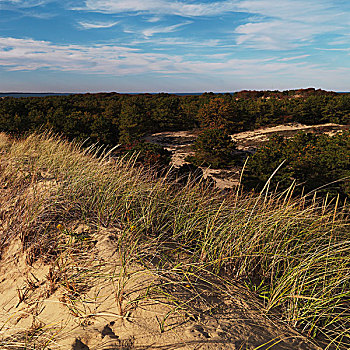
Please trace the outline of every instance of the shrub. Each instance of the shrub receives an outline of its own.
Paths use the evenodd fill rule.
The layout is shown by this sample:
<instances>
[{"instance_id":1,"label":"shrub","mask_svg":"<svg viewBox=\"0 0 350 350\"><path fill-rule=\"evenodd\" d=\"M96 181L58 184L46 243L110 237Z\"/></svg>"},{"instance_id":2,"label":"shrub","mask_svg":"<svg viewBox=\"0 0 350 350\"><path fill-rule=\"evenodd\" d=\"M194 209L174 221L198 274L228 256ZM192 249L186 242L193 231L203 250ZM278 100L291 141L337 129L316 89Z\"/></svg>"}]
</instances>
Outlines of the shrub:
<instances>
[{"instance_id":1,"label":"shrub","mask_svg":"<svg viewBox=\"0 0 350 350\"><path fill-rule=\"evenodd\" d=\"M295 193L308 192L317 189L321 193L329 193L334 196L338 194L344 198L350 195L349 183L350 169L350 132L345 132L333 136L310 134L312 133L299 133L294 137L289 140L277 135L273 136L265 146L258 150L255 154L248 162L247 170L243 177L243 184L246 189L250 189L261 190L264 185L270 176L278 166L284 163L271 180L271 186L283 190L287 188L294 182L298 185ZM345 181L333 182L343 179Z\"/></svg>"},{"instance_id":2,"label":"shrub","mask_svg":"<svg viewBox=\"0 0 350 350\"><path fill-rule=\"evenodd\" d=\"M171 152L159 145L146 142L135 142L135 143L123 146L120 150L120 154L129 157L136 157L137 163L157 171L157 172L161 172L167 169L170 163L171 159Z\"/></svg>"},{"instance_id":3,"label":"shrub","mask_svg":"<svg viewBox=\"0 0 350 350\"><path fill-rule=\"evenodd\" d=\"M235 154L236 146L229 135L222 129L206 129L199 135L194 144L193 147L195 154L194 156L187 157L186 161L187 160L195 165L200 166L209 166L213 168L219 168L234 164L237 160L237 155Z\"/></svg>"}]
</instances>

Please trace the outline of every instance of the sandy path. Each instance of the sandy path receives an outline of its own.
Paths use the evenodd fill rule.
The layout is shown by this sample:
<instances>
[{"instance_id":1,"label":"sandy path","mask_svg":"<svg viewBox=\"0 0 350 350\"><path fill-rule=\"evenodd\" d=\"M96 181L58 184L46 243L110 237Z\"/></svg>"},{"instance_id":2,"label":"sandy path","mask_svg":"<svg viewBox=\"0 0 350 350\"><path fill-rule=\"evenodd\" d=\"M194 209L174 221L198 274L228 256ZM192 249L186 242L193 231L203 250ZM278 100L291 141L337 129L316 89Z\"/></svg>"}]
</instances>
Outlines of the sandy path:
<instances>
[{"instance_id":1,"label":"sandy path","mask_svg":"<svg viewBox=\"0 0 350 350\"><path fill-rule=\"evenodd\" d=\"M299 131L322 133L332 136L339 132L343 130L348 130L349 126L342 125L331 123L322 124L318 125L306 125L298 123L291 123L277 126L258 129L251 131L247 131L231 135L232 139L237 142L239 149L248 150L252 147L258 147L263 143L268 141L270 136L274 134L278 134L282 135L286 137L291 137Z\"/></svg>"}]
</instances>

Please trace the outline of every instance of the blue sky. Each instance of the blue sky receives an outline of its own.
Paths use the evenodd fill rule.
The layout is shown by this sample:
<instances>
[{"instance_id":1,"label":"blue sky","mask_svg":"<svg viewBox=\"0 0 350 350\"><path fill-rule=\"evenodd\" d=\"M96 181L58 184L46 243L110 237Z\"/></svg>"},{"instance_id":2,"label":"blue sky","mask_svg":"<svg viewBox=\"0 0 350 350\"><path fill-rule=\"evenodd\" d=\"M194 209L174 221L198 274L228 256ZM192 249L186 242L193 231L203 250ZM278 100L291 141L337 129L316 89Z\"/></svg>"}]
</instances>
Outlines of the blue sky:
<instances>
[{"instance_id":1,"label":"blue sky","mask_svg":"<svg viewBox=\"0 0 350 350\"><path fill-rule=\"evenodd\" d=\"M65 92L109 91L126 92L178 92L233 91L245 89L286 89L304 87L313 87L339 91L350 91L350 0L344 0L111 0L0 0L0 91Z\"/></svg>"}]
</instances>

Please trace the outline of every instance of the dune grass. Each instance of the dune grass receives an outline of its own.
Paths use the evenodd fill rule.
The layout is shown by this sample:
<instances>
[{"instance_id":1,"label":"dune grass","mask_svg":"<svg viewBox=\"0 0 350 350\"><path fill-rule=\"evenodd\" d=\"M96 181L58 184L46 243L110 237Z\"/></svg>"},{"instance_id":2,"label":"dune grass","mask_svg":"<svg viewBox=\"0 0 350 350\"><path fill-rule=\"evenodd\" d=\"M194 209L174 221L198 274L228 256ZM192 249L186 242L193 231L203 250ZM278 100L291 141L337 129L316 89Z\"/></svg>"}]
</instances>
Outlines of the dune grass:
<instances>
[{"instance_id":1,"label":"dune grass","mask_svg":"<svg viewBox=\"0 0 350 350\"><path fill-rule=\"evenodd\" d=\"M3 248L15 234L20 234L24 247L32 252L32 261L43 256L52 260L57 254L59 244L57 224L67 227L74 221L86 222L97 230L101 228L117 228L119 233L119 246L125 263L132 261L157 267L160 271L176 271L186 277L186 281L207 275L219 276L226 283L242 282L260 297L266 313L274 313L307 336L322 342L324 348L350 348L350 244L349 211L347 205L339 205L337 200L330 201L309 197L292 198L293 187L281 194L267 192L268 186L262 193L255 195L242 194L239 189L225 195L201 182L189 181L184 187L164 178L156 178L150 171L135 166L132 159L115 159L110 152L96 146L84 149L78 144L70 143L49 134L36 135L0 146L3 151L0 177L9 198L15 194L22 195L20 202L8 205L7 213L11 212L14 218L8 234L0 239Z\"/></svg>"}]
</instances>

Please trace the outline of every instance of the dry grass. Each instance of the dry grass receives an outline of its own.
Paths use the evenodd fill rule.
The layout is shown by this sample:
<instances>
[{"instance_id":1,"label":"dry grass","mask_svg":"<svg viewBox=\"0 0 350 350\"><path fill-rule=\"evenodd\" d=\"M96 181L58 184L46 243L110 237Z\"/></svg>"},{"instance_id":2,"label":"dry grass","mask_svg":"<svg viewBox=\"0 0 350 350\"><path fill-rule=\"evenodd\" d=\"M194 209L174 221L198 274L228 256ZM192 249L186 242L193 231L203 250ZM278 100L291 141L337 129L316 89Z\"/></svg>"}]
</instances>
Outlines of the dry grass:
<instances>
[{"instance_id":1,"label":"dry grass","mask_svg":"<svg viewBox=\"0 0 350 350\"><path fill-rule=\"evenodd\" d=\"M14 236L20 236L24 247L29 253L29 264L41 257L56 262L56 270L52 270L52 285L62 283L72 295L79 294L98 278L95 267L87 265L78 274L68 271L74 268L74 254L83 250L87 252L94 243L90 236L75 232L72 228L76 222L88 224L92 232L105 228L115 230L122 266L129 266L136 261L146 266L156 266L160 275L170 277L177 286L191 288L204 282L210 286L213 276L225 283L240 281L257 294L263 302L266 312L278 313L284 320L307 335L323 342L325 348L349 348L350 242L348 208L336 202L310 200L306 197L291 199L292 188L282 195L263 193L256 196L247 196L236 192L225 196L201 183L190 182L181 189L165 179L157 179L143 169L135 167L132 160L113 159L110 152L94 147L85 149L48 134L30 136L23 140L1 146L5 153L0 175L3 186L1 190L2 220L1 249L5 248ZM119 298L121 313L125 313L122 306L123 283L119 282L115 297ZM63 252L71 260L67 266L61 261ZM118 281L122 281L128 276L126 270ZM160 320L160 328L164 327L164 322Z\"/></svg>"}]
</instances>

